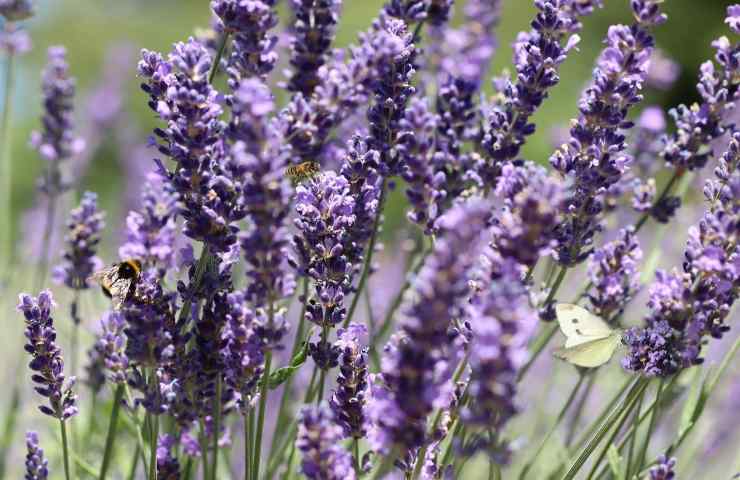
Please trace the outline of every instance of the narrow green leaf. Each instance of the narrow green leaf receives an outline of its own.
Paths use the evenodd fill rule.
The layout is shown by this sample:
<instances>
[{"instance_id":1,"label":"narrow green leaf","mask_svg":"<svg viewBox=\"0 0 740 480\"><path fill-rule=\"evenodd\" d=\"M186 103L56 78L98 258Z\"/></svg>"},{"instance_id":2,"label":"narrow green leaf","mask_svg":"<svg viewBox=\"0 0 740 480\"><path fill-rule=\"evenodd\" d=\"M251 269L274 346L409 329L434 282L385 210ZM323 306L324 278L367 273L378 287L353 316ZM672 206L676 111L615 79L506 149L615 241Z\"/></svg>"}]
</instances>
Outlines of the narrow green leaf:
<instances>
[{"instance_id":1,"label":"narrow green leaf","mask_svg":"<svg viewBox=\"0 0 740 480\"><path fill-rule=\"evenodd\" d=\"M682 432L688 429L695 419L695 414L703 386L703 382L700 381L701 369L699 368L693 368L691 373L689 382L691 386L691 389L682 409L678 432Z\"/></svg>"},{"instance_id":2,"label":"narrow green leaf","mask_svg":"<svg viewBox=\"0 0 740 480\"><path fill-rule=\"evenodd\" d=\"M614 444L611 444L607 452L607 457L610 469L614 477L618 479L623 478L624 474L624 469L622 464L622 460L623 460Z\"/></svg>"},{"instance_id":3,"label":"narrow green leaf","mask_svg":"<svg viewBox=\"0 0 740 480\"><path fill-rule=\"evenodd\" d=\"M293 358L288 366L277 369L269 376L267 383L269 389L273 390L286 381L305 363L308 355L308 351L307 342L304 342L304 346Z\"/></svg>"}]
</instances>

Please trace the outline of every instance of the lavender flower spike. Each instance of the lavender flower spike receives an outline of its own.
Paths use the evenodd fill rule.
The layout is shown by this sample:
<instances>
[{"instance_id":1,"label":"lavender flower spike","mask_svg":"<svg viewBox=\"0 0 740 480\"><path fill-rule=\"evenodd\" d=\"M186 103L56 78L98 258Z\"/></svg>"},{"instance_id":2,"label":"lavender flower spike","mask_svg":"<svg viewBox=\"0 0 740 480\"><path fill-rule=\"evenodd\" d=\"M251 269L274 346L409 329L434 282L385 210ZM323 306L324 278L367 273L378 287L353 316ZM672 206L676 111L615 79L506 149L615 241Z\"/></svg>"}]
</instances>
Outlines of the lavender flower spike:
<instances>
[{"instance_id":1,"label":"lavender flower spike","mask_svg":"<svg viewBox=\"0 0 740 480\"><path fill-rule=\"evenodd\" d=\"M440 234L433 251L424 264L414 283L412 301L407 303L404 309L405 317L401 325L401 336L396 343L389 346L383 358L380 384L374 390L369 410L373 425L369 438L374 450L387 454L397 445L404 453L413 451L424 443L427 436L426 425L427 417L435 407L445 405L451 396L450 373L445 366L450 358L453 347L448 331L453 320L462 318L465 301L469 293L470 269L477 262L487 235L486 226L491 209L485 201L473 200L455 207L439 220Z\"/></svg>"},{"instance_id":2,"label":"lavender flower spike","mask_svg":"<svg viewBox=\"0 0 740 480\"><path fill-rule=\"evenodd\" d=\"M346 436L358 439L366 436L366 402L369 394L368 383L367 347L362 346L362 339L367 336L367 330L364 325L356 324L350 324L347 329L340 329L337 333L338 338L337 345L341 350L340 365L340 371L337 381L338 386L334 392L330 401L330 406L334 413L337 421L342 427Z\"/></svg>"},{"instance_id":3,"label":"lavender flower spike","mask_svg":"<svg viewBox=\"0 0 740 480\"><path fill-rule=\"evenodd\" d=\"M651 311L643 328L634 328L628 331L623 341L630 349L622 363L626 369L650 376L667 376L679 370L702 362L701 349L706 337L720 338L731 328L726 323L733 305L740 295L739 239L740 211L740 132L735 132L728 148L715 171L716 179L707 181L703 192L710 206L698 224L690 228L682 271L657 272L656 280L650 289L649 307Z\"/></svg>"},{"instance_id":4,"label":"lavender flower spike","mask_svg":"<svg viewBox=\"0 0 740 480\"><path fill-rule=\"evenodd\" d=\"M291 42L291 58L290 62L293 69L287 87L289 91L300 92L307 98L310 96L320 81L318 74L318 69L326 63L331 45L334 39L335 32L342 0L291 0L291 5L295 16L294 37Z\"/></svg>"},{"instance_id":5,"label":"lavender flower spike","mask_svg":"<svg viewBox=\"0 0 740 480\"><path fill-rule=\"evenodd\" d=\"M42 81L44 114L42 118L43 131L32 131L30 142L51 165L40 185L40 190L48 195L54 196L68 188L59 168L60 163L81 152L84 147L84 141L74 136L73 129L73 103L76 82L69 74L69 66L66 60L66 48L59 46L53 46L48 49L48 64L44 71Z\"/></svg>"},{"instance_id":6,"label":"lavender flower spike","mask_svg":"<svg viewBox=\"0 0 740 480\"><path fill-rule=\"evenodd\" d=\"M600 54L594 74L594 82L582 95L579 105L580 116L573 122L570 132L570 140L551 156L550 162L555 169L573 179L570 196L562 211L568 216L558 229L558 241L557 260L561 265L572 266L587 258L587 249L592 243L593 237L601 228L601 215L605 208L605 194L611 186L619 182L631 161L631 157L624 153L626 148L623 130L631 128L633 123L626 118L630 108L642 100L641 90L646 77L654 40L648 29L665 21L667 17L660 13L655 0L635 0L630 3L637 22L631 26L617 25L610 27L606 40L607 47Z\"/></svg>"},{"instance_id":7,"label":"lavender flower spike","mask_svg":"<svg viewBox=\"0 0 740 480\"><path fill-rule=\"evenodd\" d=\"M174 436L166 434L160 436L157 443L156 454L156 460L157 478L164 480L179 480L181 476L179 461L172 451L176 444L177 440Z\"/></svg>"},{"instance_id":8,"label":"lavender flower spike","mask_svg":"<svg viewBox=\"0 0 740 480\"><path fill-rule=\"evenodd\" d=\"M56 332L51 315L51 310L55 305L50 291L44 289L36 299L27 294L21 294L18 310L24 314L26 325L25 335L28 340L24 348L32 357L29 367L34 372L31 378L36 385L35 391L48 399L48 405L39 406L40 411L45 414L64 421L77 414L76 396L72 390L75 382L75 377L71 377L65 384L65 377L63 372L64 364L61 349L56 343Z\"/></svg>"},{"instance_id":9,"label":"lavender flower spike","mask_svg":"<svg viewBox=\"0 0 740 480\"><path fill-rule=\"evenodd\" d=\"M301 473L307 478L313 480L355 480L357 475L352 466L352 457L339 443L343 436L341 427L335 423L331 410L325 405L314 407L304 407L300 413L296 448L302 453Z\"/></svg>"},{"instance_id":10,"label":"lavender flower spike","mask_svg":"<svg viewBox=\"0 0 740 480\"><path fill-rule=\"evenodd\" d=\"M129 361L125 351L125 346L126 338L123 330L127 327L122 312L107 311L101 320L101 333L93 347L99 357L101 357L104 363L106 377L112 382L116 384L122 384L126 382Z\"/></svg>"},{"instance_id":11,"label":"lavender flower spike","mask_svg":"<svg viewBox=\"0 0 740 480\"><path fill-rule=\"evenodd\" d=\"M46 480L48 477L48 460L44 458L44 451L40 448L38 434L34 431L30 431L26 433L26 441L27 451L25 463L26 471L24 478L24 480Z\"/></svg>"},{"instance_id":12,"label":"lavender flower spike","mask_svg":"<svg viewBox=\"0 0 740 480\"><path fill-rule=\"evenodd\" d=\"M79 206L72 210L67 226L68 233L65 239L68 245L63 257L64 262L53 270L53 277L58 283L62 283L73 290L81 290L89 288L87 280L94 272L102 267L102 262L96 255L97 247L100 240L100 234L104 226L104 214L98 210L97 195L92 192L85 192Z\"/></svg>"},{"instance_id":13,"label":"lavender flower spike","mask_svg":"<svg viewBox=\"0 0 740 480\"><path fill-rule=\"evenodd\" d=\"M668 458L662 455L657 459L657 465L649 469L649 476L650 480L673 480L677 477L674 470L676 463L676 458Z\"/></svg>"},{"instance_id":14,"label":"lavender flower spike","mask_svg":"<svg viewBox=\"0 0 740 480\"><path fill-rule=\"evenodd\" d=\"M569 0L536 0L535 5L538 11L532 23L532 31L520 33L514 46L514 62L517 73L516 84L504 77L494 83L504 99L498 105L494 105L490 115L488 128L483 138L482 143L489 156L479 173L485 184L492 186L495 178L500 172L501 162L515 159L528 136L534 133L535 127L529 120L549 94L549 90L560 82L558 70L570 51L576 46L580 39L577 33L581 27L576 16L580 13Z\"/></svg>"},{"instance_id":15,"label":"lavender flower spike","mask_svg":"<svg viewBox=\"0 0 740 480\"><path fill-rule=\"evenodd\" d=\"M643 255L638 240L633 228L629 227L620 231L617 239L596 250L588 258L588 272L593 286L588 295L594 313L608 320L621 312L623 308L632 298L640 287L639 262Z\"/></svg>"},{"instance_id":16,"label":"lavender flower spike","mask_svg":"<svg viewBox=\"0 0 740 480\"><path fill-rule=\"evenodd\" d=\"M538 318L537 311L530 306L527 290L520 280L520 273L515 264L508 262L497 278L490 281L477 293L473 303L469 307L468 316L472 332L472 341L470 348L471 378L469 388L470 401L463 411L463 420L469 425L492 429L496 433L518 410L514 401L517 389L517 373L528 357L527 345L537 326Z\"/></svg>"},{"instance_id":17,"label":"lavender flower spike","mask_svg":"<svg viewBox=\"0 0 740 480\"><path fill-rule=\"evenodd\" d=\"M0 15L4 16L8 22L12 22L24 20L33 16L35 12L32 3L28 0L2 0L0 3Z\"/></svg>"}]
</instances>

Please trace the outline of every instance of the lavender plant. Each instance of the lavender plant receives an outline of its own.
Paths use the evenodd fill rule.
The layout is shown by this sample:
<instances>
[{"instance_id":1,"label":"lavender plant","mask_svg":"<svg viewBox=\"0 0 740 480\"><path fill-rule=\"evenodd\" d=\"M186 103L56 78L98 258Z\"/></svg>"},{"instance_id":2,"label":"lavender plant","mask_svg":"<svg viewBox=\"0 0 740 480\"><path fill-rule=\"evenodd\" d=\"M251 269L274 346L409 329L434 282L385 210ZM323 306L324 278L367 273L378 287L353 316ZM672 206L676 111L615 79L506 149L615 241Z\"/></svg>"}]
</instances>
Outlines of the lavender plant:
<instances>
[{"instance_id":1,"label":"lavender plant","mask_svg":"<svg viewBox=\"0 0 740 480\"><path fill-rule=\"evenodd\" d=\"M698 105L671 110L675 131L667 127L661 106L640 107L649 84L669 89L671 80L657 80L654 29L669 20L659 0L625 1L634 21L610 27L565 142L549 157L549 167L525 158L529 138L539 131L537 112L555 92L564 63L576 54L583 25L601 1L535 0L530 29L519 33L512 47L515 76L493 75L494 97L485 96L502 1L469 0L456 9L453 0L389 0L354 45L339 50L333 44L344 6L340 0L292 0L285 44L278 42L281 11L275 0L212 0L212 30L174 44L169 54L143 49L137 69L146 103L158 121L150 141L151 171L142 179L137 210L127 213L111 281L127 286L99 319L86 368L91 396L75 394L75 377L66 378L61 346L67 333L52 322L52 292L20 296L33 387L44 399L39 411L59 421L65 477L77 479L75 469L96 478L244 479L473 478L476 458L492 479L518 474L520 478L676 478L675 461L740 343L729 348L719 369L698 381L706 357L730 334L734 305L740 293L740 136L732 112L738 96L738 45L724 36L714 43L716 61L702 64ZM44 116L31 144L50 162L42 187L51 210L70 185L61 168L83 145L72 133L74 84L62 47L53 47L43 80ZM81 307L90 275L101 267L103 217L95 194L86 192L70 214L63 257L53 277L70 290L72 374L76 370L77 327L93 313ZM565 347L587 356L605 337L589 333L595 323L627 347L619 375L629 377L615 395L601 369L531 368L555 332L556 303L576 302L605 322L575 319ZM707 210L690 229L679 268L650 275L655 254L638 235L650 220L678 223L679 185L709 164L713 172L703 189ZM388 276L388 253L379 248L387 213L403 208L417 248L408 255L404 279ZM25 479L53 477L57 457L46 459L36 433L26 435ZM523 410L565 401L539 441L519 426ZM31 14L28 2L0 2L0 14L13 23ZM544 385L550 369L560 373L545 397L532 398L528 384ZM639 326L634 304L645 282L648 312ZM740 34L740 5L729 7L726 22L733 34ZM672 422L669 406L685 401L679 428L656 429ZM603 413L581 417L594 390ZM308 162L319 166L319 173L290 178ZM693 378L695 392L683 399L684 378ZM85 434L77 412L92 411ZM560 375L578 376L572 387L562 387ZM670 179L658 190L661 162ZM573 300L562 299L565 284L573 288ZM546 463L541 451L559 449ZM393 296L374 294L399 285ZM400 183L408 202L393 193ZM80 435L66 436L71 421ZM537 449L522 448L522 435ZM111 412L106 424L97 412Z\"/></svg>"}]
</instances>

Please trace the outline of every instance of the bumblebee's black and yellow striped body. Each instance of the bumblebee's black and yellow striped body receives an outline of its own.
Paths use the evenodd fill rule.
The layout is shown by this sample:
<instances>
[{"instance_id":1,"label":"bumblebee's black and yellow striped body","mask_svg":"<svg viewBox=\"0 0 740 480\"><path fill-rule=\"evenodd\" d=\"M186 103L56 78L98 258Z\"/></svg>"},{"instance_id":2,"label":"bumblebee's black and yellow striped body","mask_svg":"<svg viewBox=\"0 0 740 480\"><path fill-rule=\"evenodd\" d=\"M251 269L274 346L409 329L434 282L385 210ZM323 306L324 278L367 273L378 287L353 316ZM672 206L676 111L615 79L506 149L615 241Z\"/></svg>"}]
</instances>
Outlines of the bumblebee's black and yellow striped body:
<instances>
[{"instance_id":1,"label":"bumblebee's black and yellow striped body","mask_svg":"<svg viewBox=\"0 0 740 480\"><path fill-rule=\"evenodd\" d=\"M303 181L316 175L320 172L320 166L317 162L311 161L308 161L295 165L288 166L285 171L285 175L297 182Z\"/></svg>"},{"instance_id":2,"label":"bumblebee's black and yellow striped body","mask_svg":"<svg viewBox=\"0 0 740 480\"><path fill-rule=\"evenodd\" d=\"M140 261L133 259L128 259L118 263L114 264L109 267L94 273L89 280L99 284L104 294L111 299L115 310L118 310L126 300L132 298L135 293L137 284L141 274L142 267Z\"/></svg>"}]
</instances>

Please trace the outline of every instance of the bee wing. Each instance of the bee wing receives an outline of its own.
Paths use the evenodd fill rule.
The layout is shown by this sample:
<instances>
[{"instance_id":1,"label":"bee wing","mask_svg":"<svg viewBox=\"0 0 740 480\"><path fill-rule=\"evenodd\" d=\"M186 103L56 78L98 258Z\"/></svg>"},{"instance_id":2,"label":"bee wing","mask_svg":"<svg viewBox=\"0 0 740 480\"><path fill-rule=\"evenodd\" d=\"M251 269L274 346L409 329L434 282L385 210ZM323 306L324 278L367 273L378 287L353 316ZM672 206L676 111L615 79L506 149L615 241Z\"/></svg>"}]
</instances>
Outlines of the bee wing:
<instances>
[{"instance_id":1,"label":"bee wing","mask_svg":"<svg viewBox=\"0 0 740 480\"><path fill-rule=\"evenodd\" d=\"M91 282L96 283L107 288L112 284L115 278L117 271L117 266L112 266L95 272L86 279L87 282Z\"/></svg>"},{"instance_id":2,"label":"bee wing","mask_svg":"<svg viewBox=\"0 0 740 480\"><path fill-rule=\"evenodd\" d=\"M128 296L129 290L133 281L132 279L117 278L112 282L108 288L110 292L112 304L114 310L119 310Z\"/></svg>"}]
</instances>

